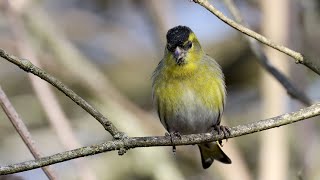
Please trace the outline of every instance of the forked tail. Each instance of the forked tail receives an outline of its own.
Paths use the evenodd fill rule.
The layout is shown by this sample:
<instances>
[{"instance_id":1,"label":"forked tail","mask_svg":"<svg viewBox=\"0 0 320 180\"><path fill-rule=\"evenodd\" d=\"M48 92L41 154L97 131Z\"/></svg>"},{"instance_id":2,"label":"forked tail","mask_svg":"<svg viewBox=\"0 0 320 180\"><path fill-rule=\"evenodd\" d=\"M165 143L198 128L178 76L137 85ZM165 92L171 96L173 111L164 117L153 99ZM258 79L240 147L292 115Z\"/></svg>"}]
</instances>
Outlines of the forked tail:
<instances>
[{"instance_id":1,"label":"forked tail","mask_svg":"<svg viewBox=\"0 0 320 180\"><path fill-rule=\"evenodd\" d=\"M200 150L201 156L202 165L204 169L206 169L210 167L214 160L216 160L226 164L231 164L232 162L230 158L223 152L218 142L210 142L212 143L200 144L198 145Z\"/></svg>"}]
</instances>

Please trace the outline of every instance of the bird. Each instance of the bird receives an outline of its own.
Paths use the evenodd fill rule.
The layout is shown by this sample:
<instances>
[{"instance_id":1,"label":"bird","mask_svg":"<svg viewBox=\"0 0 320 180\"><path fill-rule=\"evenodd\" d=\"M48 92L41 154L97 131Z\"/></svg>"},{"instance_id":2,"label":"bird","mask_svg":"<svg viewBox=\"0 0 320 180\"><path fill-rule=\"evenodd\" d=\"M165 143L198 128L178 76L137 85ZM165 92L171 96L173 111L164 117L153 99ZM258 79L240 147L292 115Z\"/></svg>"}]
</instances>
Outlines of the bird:
<instances>
[{"instance_id":1,"label":"bird","mask_svg":"<svg viewBox=\"0 0 320 180\"><path fill-rule=\"evenodd\" d=\"M217 131L225 136L230 133L230 129L226 126L220 125L222 113L223 113L226 99L226 88L224 80L224 75L218 63L204 52L196 35L189 27L180 25L167 30L166 38L167 42L164 52L164 56L155 69L152 75L152 94L153 102L160 120L162 124L169 133L171 137L190 134L205 133ZM198 144L201 156L202 167L206 169L210 167L212 163L216 160L226 164L232 164L231 160L221 149L222 146L221 141Z\"/></svg>"}]
</instances>

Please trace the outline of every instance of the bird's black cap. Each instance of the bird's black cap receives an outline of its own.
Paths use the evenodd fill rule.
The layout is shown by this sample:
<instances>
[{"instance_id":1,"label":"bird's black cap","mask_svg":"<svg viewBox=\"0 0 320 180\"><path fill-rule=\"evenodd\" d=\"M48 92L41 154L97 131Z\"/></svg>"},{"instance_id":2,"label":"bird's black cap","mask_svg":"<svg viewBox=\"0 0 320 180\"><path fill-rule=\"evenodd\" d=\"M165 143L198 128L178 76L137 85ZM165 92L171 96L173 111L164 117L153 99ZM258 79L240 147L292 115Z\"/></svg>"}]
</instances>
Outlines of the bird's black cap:
<instances>
[{"instance_id":1,"label":"bird's black cap","mask_svg":"<svg viewBox=\"0 0 320 180\"><path fill-rule=\"evenodd\" d=\"M184 42L186 42L188 39L191 32L192 34L192 30L189 27L185 26L176 26L168 31L166 36L167 38L167 44L171 46L170 47L174 48L178 46L182 46ZM169 49L170 51L170 48Z\"/></svg>"}]
</instances>

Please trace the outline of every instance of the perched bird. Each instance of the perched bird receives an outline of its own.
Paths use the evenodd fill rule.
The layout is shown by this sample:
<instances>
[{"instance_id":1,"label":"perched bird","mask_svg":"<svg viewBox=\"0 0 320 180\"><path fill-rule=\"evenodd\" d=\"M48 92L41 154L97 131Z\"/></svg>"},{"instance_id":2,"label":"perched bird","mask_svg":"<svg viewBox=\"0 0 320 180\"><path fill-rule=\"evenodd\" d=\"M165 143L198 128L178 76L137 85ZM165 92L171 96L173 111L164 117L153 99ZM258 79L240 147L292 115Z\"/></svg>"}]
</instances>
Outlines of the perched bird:
<instances>
[{"instance_id":1,"label":"perched bird","mask_svg":"<svg viewBox=\"0 0 320 180\"><path fill-rule=\"evenodd\" d=\"M190 28L185 26L178 26L169 30L166 35L167 41L163 59L160 61L153 74L152 94L154 104L157 110L161 123L171 135L181 134L180 135L211 132L213 130L217 130L220 134L222 131L225 135L230 132L227 127L220 125L221 117L224 107L226 96L226 92L223 74L220 67L214 59L205 54L196 36ZM198 145L200 150L203 169L209 168L215 159L223 163L231 164L231 160L221 149L221 142L213 142Z\"/></svg>"}]
</instances>

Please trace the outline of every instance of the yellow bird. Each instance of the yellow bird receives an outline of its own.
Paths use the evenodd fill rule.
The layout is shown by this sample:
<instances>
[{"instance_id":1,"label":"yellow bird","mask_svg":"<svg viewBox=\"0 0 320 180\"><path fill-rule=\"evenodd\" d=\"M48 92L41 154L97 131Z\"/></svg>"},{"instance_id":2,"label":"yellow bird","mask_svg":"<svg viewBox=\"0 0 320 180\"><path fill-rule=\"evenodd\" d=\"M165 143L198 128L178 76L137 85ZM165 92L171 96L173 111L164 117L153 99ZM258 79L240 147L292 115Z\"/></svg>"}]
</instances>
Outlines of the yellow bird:
<instances>
[{"instance_id":1,"label":"yellow bird","mask_svg":"<svg viewBox=\"0 0 320 180\"><path fill-rule=\"evenodd\" d=\"M169 30L166 35L167 41L163 59L160 61L153 74L153 82L152 87L153 101L158 113L161 122L171 136L179 134L186 135L184 134L206 133L216 129L219 133L223 132L225 134L230 132L227 127L220 125L222 112L223 113L226 96L226 92L223 74L220 67L215 60L207 55L203 50L196 36L190 28L185 26L178 26ZM220 141L198 145L200 150L203 169L209 168L215 159L223 163L231 164L231 160L222 150L220 146Z\"/></svg>"}]
</instances>

